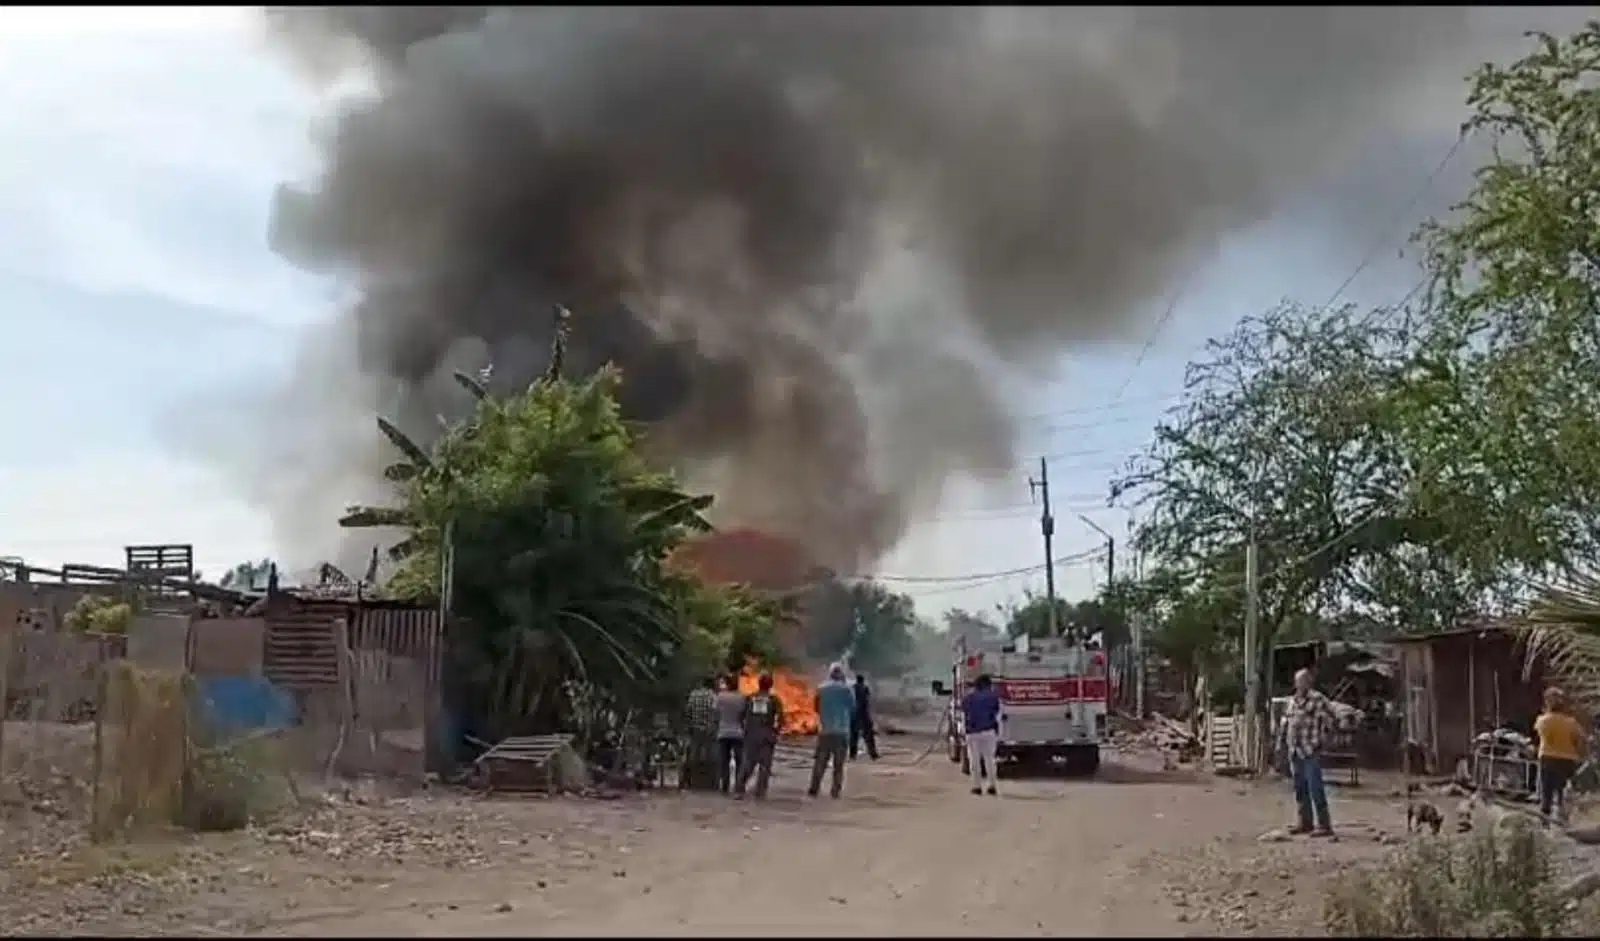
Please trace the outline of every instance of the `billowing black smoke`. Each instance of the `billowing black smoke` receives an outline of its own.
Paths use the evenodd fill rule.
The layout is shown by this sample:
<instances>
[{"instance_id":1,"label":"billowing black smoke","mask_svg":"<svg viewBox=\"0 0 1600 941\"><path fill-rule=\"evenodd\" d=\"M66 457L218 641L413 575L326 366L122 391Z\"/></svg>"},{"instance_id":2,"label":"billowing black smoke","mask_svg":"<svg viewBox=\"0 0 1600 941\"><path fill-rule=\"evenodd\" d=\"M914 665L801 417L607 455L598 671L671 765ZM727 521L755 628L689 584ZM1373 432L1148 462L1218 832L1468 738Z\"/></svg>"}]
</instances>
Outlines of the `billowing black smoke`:
<instances>
[{"instance_id":1,"label":"billowing black smoke","mask_svg":"<svg viewBox=\"0 0 1600 941\"><path fill-rule=\"evenodd\" d=\"M345 319L310 338L293 394L274 406L280 453L256 479L289 543L325 547L334 509L371 491L381 456L370 416L381 409L419 435L464 404L441 375L493 362L495 381L513 388L543 369L553 303L573 309L572 367L620 364L630 414L653 422L648 446L720 496L722 513L803 538L822 561L847 570L881 556L951 477L1013 468L1012 425L986 377L1000 364L1036 374L1072 343L1115 337L1181 269L1227 234L1267 217L1276 200L1349 154L1406 109L1406 95L1440 78L1454 103L1474 52L1466 11L1448 8L1048 9L912 8L524 8L274 10L273 29L322 76L358 61L376 77L375 92L344 109L330 128L322 177L280 198L273 245L296 263L347 279L360 293Z\"/></svg>"}]
</instances>

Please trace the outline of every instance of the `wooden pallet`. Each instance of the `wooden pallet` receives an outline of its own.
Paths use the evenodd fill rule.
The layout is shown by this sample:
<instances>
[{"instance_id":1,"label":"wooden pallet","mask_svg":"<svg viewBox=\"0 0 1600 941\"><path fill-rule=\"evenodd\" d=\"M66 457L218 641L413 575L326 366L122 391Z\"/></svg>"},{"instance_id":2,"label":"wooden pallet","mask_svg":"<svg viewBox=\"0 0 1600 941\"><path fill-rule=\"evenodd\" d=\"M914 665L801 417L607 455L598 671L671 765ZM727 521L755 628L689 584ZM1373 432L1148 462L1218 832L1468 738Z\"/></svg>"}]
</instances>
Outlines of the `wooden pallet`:
<instances>
[{"instance_id":1,"label":"wooden pallet","mask_svg":"<svg viewBox=\"0 0 1600 941\"><path fill-rule=\"evenodd\" d=\"M1225 767L1237 764L1235 753L1236 729L1233 717L1212 715L1208 720L1206 753L1208 761L1213 768Z\"/></svg>"},{"instance_id":2,"label":"wooden pallet","mask_svg":"<svg viewBox=\"0 0 1600 941\"><path fill-rule=\"evenodd\" d=\"M487 791L495 791L498 779L500 789L519 790L532 786L531 780L541 779L545 790L553 793L556 789L557 759L562 751L570 749L573 736L569 734L509 737L492 746L477 758L472 769L473 783Z\"/></svg>"}]
</instances>

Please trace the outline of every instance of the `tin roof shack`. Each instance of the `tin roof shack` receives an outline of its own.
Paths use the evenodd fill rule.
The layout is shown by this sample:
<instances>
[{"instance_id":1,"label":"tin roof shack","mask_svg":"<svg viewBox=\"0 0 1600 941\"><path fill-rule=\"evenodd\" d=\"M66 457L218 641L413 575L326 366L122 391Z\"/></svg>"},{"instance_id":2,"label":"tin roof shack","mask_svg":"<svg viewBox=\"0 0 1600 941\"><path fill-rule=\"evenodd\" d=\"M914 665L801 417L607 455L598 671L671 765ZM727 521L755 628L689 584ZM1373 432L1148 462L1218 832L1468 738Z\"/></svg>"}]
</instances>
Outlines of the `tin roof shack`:
<instances>
[{"instance_id":1,"label":"tin roof shack","mask_svg":"<svg viewBox=\"0 0 1600 941\"><path fill-rule=\"evenodd\" d=\"M1389 642L1399 651L1404 737L1414 762L1420 759L1421 770L1429 774L1452 774L1458 762L1471 756L1476 734L1506 726L1528 735L1539 711L1544 681L1542 663L1526 669L1525 649L1513 632L1489 625L1462 628L1424 636L1395 638Z\"/></svg>"},{"instance_id":2,"label":"tin roof shack","mask_svg":"<svg viewBox=\"0 0 1600 941\"><path fill-rule=\"evenodd\" d=\"M297 700L301 727L308 729L309 748L320 763L333 748L344 766L356 772L420 776L423 770L444 770L448 765L444 737L443 667L449 639L438 609L429 605L364 597L358 592L279 589L273 577L266 597L252 607L250 614L263 619L262 672L265 678ZM367 734L340 740L339 728L351 721Z\"/></svg>"}]
</instances>

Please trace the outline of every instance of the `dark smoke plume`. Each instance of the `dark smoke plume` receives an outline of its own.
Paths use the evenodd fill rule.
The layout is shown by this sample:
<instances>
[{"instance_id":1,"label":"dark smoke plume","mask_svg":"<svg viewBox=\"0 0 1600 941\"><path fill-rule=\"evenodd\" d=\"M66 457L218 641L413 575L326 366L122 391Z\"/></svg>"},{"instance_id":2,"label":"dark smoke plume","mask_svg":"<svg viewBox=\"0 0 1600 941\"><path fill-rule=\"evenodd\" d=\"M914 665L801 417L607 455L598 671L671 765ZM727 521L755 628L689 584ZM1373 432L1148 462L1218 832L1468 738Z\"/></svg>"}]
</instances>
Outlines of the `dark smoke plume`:
<instances>
[{"instance_id":1,"label":"dark smoke plume","mask_svg":"<svg viewBox=\"0 0 1600 941\"><path fill-rule=\"evenodd\" d=\"M1460 114L1426 115L1438 89L1459 109L1462 75L1488 50L1463 8L1038 9L922 8L383 8L272 11L271 24L319 78L358 62L375 76L374 93L347 105L328 130L324 175L281 196L272 241L285 258L347 280L360 292L347 317L309 341L294 391L274 406L281 454L257 480L290 547L325 546L332 517L342 503L370 496L383 453L370 419L382 410L419 435L464 404L442 375L492 362L496 382L513 389L542 369L553 303L575 311L571 366L583 370L611 359L623 368L629 414L653 422L648 446L719 496L723 515L801 537L825 564L853 570L889 550L950 478L1011 470L1013 427L988 378L1001 365L1039 376L1073 343L1125 337L1176 275L1227 235L1267 218L1278 200L1354 154L1374 135L1426 119L1431 134Z\"/></svg>"}]
</instances>

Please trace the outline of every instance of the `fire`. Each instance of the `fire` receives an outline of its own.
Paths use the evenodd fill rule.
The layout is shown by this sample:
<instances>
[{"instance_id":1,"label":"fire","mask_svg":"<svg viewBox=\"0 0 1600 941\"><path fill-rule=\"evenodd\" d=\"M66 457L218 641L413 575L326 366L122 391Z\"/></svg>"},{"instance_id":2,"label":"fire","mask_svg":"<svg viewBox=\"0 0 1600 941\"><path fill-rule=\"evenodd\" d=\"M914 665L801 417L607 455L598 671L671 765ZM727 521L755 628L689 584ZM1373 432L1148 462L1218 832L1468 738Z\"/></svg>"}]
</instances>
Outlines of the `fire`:
<instances>
[{"instance_id":1,"label":"fire","mask_svg":"<svg viewBox=\"0 0 1600 941\"><path fill-rule=\"evenodd\" d=\"M815 687L804 679L781 669L772 670L774 682L772 692L783 706L783 723L781 731L786 734L797 735L811 735L817 733L819 726L819 718L814 705ZM757 692L759 672L748 668L739 675L739 691L747 695Z\"/></svg>"}]
</instances>

